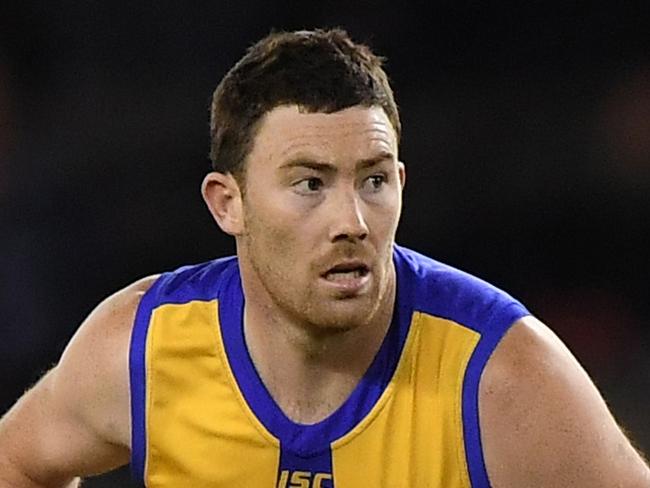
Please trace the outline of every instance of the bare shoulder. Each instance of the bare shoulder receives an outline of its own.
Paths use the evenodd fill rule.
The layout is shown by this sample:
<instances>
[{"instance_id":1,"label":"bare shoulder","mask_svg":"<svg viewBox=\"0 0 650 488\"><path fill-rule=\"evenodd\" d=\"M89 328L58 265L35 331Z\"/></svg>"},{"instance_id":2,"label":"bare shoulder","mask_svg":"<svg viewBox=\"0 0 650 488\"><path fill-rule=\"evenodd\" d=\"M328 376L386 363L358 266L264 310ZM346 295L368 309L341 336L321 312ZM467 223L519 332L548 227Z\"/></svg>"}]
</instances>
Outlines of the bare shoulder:
<instances>
[{"instance_id":1,"label":"bare shoulder","mask_svg":"<svg viewBox=\"0 0 650 488\"><path fill-rule=\"evenodd\" d=\"M109 346L113 345L113 339L118 339L130 334L137 309L142 297L157 278L157 275L141 279L111 295L99 304L89 315L71 341L62 358L63 363L67 354L79 343L83 343L84 347L93 346L96 341Z\"/></svg>"},{"instance_id":2,"label":"bare shoulder","mask_svg":"<svg viewBox=\"0 0 650 488\"><path fill-rule=\"evenodd\" d=\"M481 380L479 398L480 425L487 471L493 486L499 488L530 486L544 487L588 486L593 487L650 487L650 472L616 423L600 394L582 367L562 342L549 328L533 317L525 317L514 324L489 360Z\"/></svg>"},{"instance_id":3,"label":"bare shoulder","mask_svg":"<svg viewBox=\"0 0 650 488\"><path fill-rule=\"evenodd\" d=\"M53 386L55 390L82 403L85 407L79 411L79 415L84 416L86 421L104 435L117 444L130 445L129 384L129 370L128 359L131 334L138 306L142 297L157 278L152 276L137 281L108 297L95 308L81 326L70 342L53 372Z\"/></svg>"},{"instance_id":4,"label":"bare shoulder","mask_svg":"<svg viewBox=\"0 0 650 488\"><path fill-rule=\"evenodd\" d=\"M127 463L130 455L130 406L128 354L135 315L141 298L157 277L150 277L139 281L112 295L95 308L78 330L66 348L58 364L18 401L0 422L0 481L8 482L10 486L32 486L31 482L46 486L67 485L74 477L104 472Z\"/></svg>"}]
</instances>

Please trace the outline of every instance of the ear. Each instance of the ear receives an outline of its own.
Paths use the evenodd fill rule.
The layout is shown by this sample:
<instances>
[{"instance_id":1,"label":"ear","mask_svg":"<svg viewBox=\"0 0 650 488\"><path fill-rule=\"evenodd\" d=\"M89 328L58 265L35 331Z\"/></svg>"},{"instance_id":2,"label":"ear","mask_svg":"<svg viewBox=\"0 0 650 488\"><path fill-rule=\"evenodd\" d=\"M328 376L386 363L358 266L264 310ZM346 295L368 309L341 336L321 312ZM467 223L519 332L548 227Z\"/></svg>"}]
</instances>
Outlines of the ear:
<instances>
[{"instance_id":1,"label":"ear","mask_svg":"<svg viewBox=\"0 0 650 488\"><path fill-rule=\"evenodd\" d=\"M398 173L402 189L404 188L406 181L406 176L405 165L403 162L399 161L397 163L398 169Z\"/></svg>"},{"instance_id":2,"label":"ear","mask_svg":"<svg viewBox=\"0 0 650 488\"><path fill-rule=\"evenodd\" d=\"M230 173L226 174L218 172L210 172L204 178L201 189L202 195L213 217L221 229L226 233L233 236L241 235L244 230L242 196L238 183Z\"/></svg>"}]
</instances>

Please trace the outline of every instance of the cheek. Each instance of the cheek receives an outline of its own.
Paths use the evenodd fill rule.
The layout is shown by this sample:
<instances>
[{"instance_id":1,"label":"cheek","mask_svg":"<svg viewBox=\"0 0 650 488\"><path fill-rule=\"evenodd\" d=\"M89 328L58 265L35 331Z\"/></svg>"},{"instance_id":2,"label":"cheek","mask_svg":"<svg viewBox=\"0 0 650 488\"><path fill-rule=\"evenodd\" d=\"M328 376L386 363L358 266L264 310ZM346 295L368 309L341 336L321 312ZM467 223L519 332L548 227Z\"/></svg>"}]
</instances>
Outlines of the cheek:
<instances>
[{"instance_id":1,"label":"cheek","mask_svg":"<svg viewBox=\"0 0 650 488\"><path fill-rule=\"evenodd\" d=\"M298 259L300 254L299 249L302 242L302 233L295 222L295 218L284 213L276 211L272 206L258 209L248 207L245 213L245 222L248 244L253 254L252 258L255 259L267 269L282 269L282 275L288 268L287 263L294 262Z\"/></svg>"},{"instance_id":2,"label":"cheek","mask_svg":"<svg viewBox=\"0 0 650 488\"><path fill-rule=\"evenodd\" d=\"M369 214L371 221L372 228L376 229L375 237L380 240L385 239L391 241L397 228L401 212L401 202L398 195L392 194L387 196L379 204L371 206Z\"/></svg>"},{"instance_id":3,"label":"cheek","mask_svg":"<svg viewBox=\"0 0 650 488\"><path fill-rule=\"evenodd\" d=\"M282 246L296 246L307 241L315 231L313 224L318 224L323 220L318 218L318 210L315 206L313 201L286 191L275 191L266 193L263 199L258 199L247 204L245 210L249 221L249 232L272 242L277 245L278 241Z\"/></svg>"}]
</instances>

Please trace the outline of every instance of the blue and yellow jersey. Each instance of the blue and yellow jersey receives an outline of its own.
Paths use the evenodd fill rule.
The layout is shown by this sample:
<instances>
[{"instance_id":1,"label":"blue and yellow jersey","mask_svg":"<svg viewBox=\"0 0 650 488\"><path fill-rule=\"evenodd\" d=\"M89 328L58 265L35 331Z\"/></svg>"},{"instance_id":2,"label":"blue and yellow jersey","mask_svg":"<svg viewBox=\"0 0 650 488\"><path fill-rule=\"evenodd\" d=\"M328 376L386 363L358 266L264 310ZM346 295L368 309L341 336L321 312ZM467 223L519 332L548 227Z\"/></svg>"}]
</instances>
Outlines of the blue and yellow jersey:
<instances>
[{"instance_id":1,"label":"blue and yellow jersey","mask_svg":"<svg viewBox=\"0 0 650 488\"><path fill-rule=\"evenodd\" d=\"M323 421L309 426L292 422L275 403L257 373L246 346L243 329L244 300L237 258L221 259L162 275L143 297L136 315L130 353L132 409L132 469L136 478L150 488L206 487L273 488L425 488L489 487L481 446L478 413L478 385L487 359L512 323L529 312L509 295L476 278L404 248L395 246L394 258L397 274L397 295L394 316L385 339L365 375L342 406Z\"/></svg>"}]
</instances>

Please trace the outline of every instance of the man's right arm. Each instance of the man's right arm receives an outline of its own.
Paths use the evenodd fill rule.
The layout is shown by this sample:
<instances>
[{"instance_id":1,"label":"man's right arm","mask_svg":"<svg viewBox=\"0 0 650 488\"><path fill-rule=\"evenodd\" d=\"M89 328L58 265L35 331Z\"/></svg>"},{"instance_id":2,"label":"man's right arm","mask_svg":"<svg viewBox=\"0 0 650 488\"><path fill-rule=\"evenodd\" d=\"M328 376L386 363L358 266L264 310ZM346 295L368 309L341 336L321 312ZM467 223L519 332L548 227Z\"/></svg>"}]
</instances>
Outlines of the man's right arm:
<instances>
[{"instance_id":1,"label":"man's right arm","mask_svg":"<svg viewBox=\"0 0 650 488\"><path fill-rule=\"evenodd\" d=\"M141 280L113 295L99 305L89 316L69 343L58 364L24 395L0 421L0 486L10 488L60 488L74 485L75 477L99 474L128 463L130 455L130 405L128 357L131 332L136 310L141 297L155 278Z\"/></svg>"}]
</instances>

